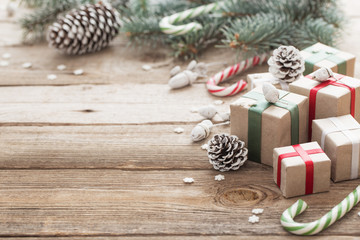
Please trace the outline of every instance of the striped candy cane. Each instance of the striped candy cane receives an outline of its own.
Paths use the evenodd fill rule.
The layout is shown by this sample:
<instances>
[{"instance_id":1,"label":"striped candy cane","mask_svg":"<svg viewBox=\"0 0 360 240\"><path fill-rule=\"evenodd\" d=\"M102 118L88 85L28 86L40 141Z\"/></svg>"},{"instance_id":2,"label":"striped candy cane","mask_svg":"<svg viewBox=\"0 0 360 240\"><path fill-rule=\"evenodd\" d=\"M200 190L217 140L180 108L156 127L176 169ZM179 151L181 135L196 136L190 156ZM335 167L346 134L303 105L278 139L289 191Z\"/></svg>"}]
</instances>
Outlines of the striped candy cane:
<instances>
[{"instance_id":1,"label":"striped candy cane","mask_svg":"<svg viewBox=\"0 0 360 240\"><path fill-rule=\"evenodd\" d=\"M186 24L177 26L173 25L173 24L181 22L181 21L196 17L197 16L205 14L216 10L219 9L223 2L216 2L214 3L186 10L182 12L173 14L173 15L165 17L161 20L159 24L160 28L164 33L168 34L177 35L181 35L189 32L193 32L198 30L202 28L201 24L194 22L193 22Z\"/></svg>"},{"instance_id":2,"label":"striped candy cane","mask_svg":"<svg viewBox=\"0 0 360 240\"><path fill-rule=\"evenodd\" d=\"M227 68L222 71L217 73L208 80L206 84L208 91L213 95L222 97L227 96L231 96L236 94L242 91L247 85L247 84L243 79L234 84L228 87L221 87L217 85L222 82L239 73L259 64L262 64L267 59L267 55L265 54L259 56L255 56L255 57L244 60L239 63Z\"/></svg>"},{"instance_id":3,"label":"striped candy cane","mask_svg":"<svg viewBox=\"0 0 360 240\"><path fill-rule=\"evenodd\" d=\"M360 185L351 193L340 203L336 206L330 211L318 220L308 223L297 223L292 219L306 210L308 206L304 201L300 199L289 208L285 210L281 217L281 223L284 229L296 235L314 235L320 232L330 226L338 220L340 219L356 205L360 200Z\"/></svg>"}]
</instances>

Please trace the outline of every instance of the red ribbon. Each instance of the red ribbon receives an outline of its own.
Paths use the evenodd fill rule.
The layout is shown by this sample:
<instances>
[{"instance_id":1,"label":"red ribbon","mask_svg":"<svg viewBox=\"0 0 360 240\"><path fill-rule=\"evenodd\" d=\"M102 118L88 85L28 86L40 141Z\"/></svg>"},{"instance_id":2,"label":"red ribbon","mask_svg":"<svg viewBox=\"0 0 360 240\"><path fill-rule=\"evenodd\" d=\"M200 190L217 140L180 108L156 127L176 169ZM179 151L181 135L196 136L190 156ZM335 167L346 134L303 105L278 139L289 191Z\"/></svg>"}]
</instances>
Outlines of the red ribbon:
<instances>
[{"instance_id":1,"label":"red ribbon","mask_svg":"<svg viewBox=\"0 0 360 240\"><path fill-rule=\"evenodd\" d=\"M323 153L323 149L317 149L305 150L298 144L296 145L293 145L293 149L294 148L296 152L287 153L279 155L278 159L277 176L277 184L280 189L281 183L281 164L282 160L286 158L299 156L304 160L306 169L305 191L305 194L309 194L313 193L314 168L313 162L310 157L309 155L314 154Z\"/></svg>"},{"instance_id":2,"label":"red ribbon","mask_svg":"<svg viewBox=\"0 0 360 240\"><path fill-rule=\"evenodd\" d=\"M312 133L312 122L315 118L316 99L317 93L319 90L329 85L330 85L347 88L350 90L351 96L350 112L353 117L354 117L355 111L355 88L348 86L345 84L337 82L335 78L331 78L326 81L321 83L310 90L309 99L309 112L308 133L308 137L309 141L311 141ZM336 76L338 80L342 79L345 75L337 74ZM310 79L312 79L313 78L309 75L305 76Z\"/></svg>"}]
</instances>

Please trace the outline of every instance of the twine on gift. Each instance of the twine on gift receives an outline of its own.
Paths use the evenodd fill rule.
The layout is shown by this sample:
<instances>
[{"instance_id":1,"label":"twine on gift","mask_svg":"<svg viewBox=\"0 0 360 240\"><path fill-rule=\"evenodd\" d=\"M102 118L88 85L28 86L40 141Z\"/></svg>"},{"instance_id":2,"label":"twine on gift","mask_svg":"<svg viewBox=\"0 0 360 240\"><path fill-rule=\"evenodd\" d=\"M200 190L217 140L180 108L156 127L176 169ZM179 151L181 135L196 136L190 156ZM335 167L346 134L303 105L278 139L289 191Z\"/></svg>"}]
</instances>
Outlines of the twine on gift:
<instances>
[{"instance_id":1,"label":"twine on gift","mask_svg":"<svg viewBox=\"0 0 360 240\"><path fill-rule=\"evenodd\" d=\"M308 207L307 203L300 199L296 202L289 208L283 212L280 220L282 225L285 230L293 234L298 235L314 235L322 231L330 226L343 217L347 213L356 205L360 202L360 185L352 192L341 202L321 218L315 221L308 223L301 223L295 222L293 218L299 215L305 211Z\"/></svg>"}]
</instances>

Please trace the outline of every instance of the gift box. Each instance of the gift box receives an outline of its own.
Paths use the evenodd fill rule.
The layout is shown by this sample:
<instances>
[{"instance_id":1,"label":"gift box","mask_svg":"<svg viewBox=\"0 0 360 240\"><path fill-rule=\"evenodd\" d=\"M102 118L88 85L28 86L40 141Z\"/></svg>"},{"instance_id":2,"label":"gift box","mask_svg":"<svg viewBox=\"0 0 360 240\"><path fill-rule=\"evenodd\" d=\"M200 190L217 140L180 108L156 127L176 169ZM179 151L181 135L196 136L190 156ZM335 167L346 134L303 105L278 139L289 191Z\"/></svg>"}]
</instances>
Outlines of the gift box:
<instances>
[{"instance_id":1,"label":"gift box","mask_svg":"<svg viewBox=\"0 0 360 240\"><path fill-rule=\"evenodd\" d=\"M305 61L305 72L302 74L306 75L322 67L328 67L334 72L349 76L354 76L355 56L349 53L344 52L331 47L320 43L317 43L301 51L301 55L302 55Z\"/></svg>"},{"instance_id":2,"label":"gift box","mask_svg":"<svg viewBox=\"0 0 360 240\"><path fill-rule=\"evenodd\" d=\"M230 105L231 115L231 134L235 135L244 141L249 151L248 156L249 160L272 166L272 155L274 147L280 147L307 141L307 134L308 102L307 97L285 91L279 90L281 100L274 104L266 101L262 92L261 88L256 88L242 96L236 101Z\"/></svg>"},{"instance_id":3,"label":"gift box","mask_svg":"<svg viewBox=\"0 0 360 240\"><path fill-rule=\"evenodd\" d=\"M312 79L311 75L303 77L289 85L290 91L299 94L309 97L309 132L308 136L310 142L312 129L312 120L317 119L340 116L350 114L358 121L360 121L360 80L350 77L338 74L335 74L335 78L331 76L327 81L321 82Z\"/></svg>"},{"instance_id":4,"label":"gift box","mask_svg":"<svg viewBox=\"0 0 360 240\"><path fill-rule=\"evenodd\" d=\"M317 142L311 142L309 143L300 144L278 148L275 148L273 152L273 164L274 178L275 182L279 187L285 197L287 198L296 196L329 191L330 185L330 180L331 162L327 155L323 151Z\"/></svg>"},{"instance_id":5,"label":"gift box","mask_svg":"<svg viewBox=\"0 0 360 240\"><path fill-rule=\"evenodd\" d=\"M250 85L250 90L251 90L257 87L261 87L265 82L271 83L273 85L278 89L287 90L289 90L289 84L284 82L280 82L278 78L274 77L271 73L267 72L268 73L264 73L248 74L247 76L247 80L249 87Z\"/></svg>"},{"instance_id":6,"label":"gift box","mask_svg":"<svg viewBox=\"0 0 360 240\"><path fill-rule=\"evenodd\" d=\"M360 142L360 124L350 115L343 116L316 120L313 121L313 127L312 140L319 142L321 147L331 160L331 177L334 182L359 178L360 170L359 166L360 156L359 146Z\"/></svg>"}]
</instances>

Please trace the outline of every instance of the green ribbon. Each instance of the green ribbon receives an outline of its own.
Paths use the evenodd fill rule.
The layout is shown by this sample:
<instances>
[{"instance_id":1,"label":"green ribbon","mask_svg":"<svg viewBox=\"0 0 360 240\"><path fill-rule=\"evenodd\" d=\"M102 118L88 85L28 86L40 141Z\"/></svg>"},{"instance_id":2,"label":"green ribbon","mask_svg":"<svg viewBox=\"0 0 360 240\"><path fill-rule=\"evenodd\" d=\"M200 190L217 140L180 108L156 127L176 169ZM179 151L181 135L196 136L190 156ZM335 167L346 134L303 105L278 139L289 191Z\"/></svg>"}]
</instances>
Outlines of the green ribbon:
<instances>
[{"instance_id":1,"label":"green ribbon","mask_svg":"<svg viewBox=\"0 0 360 240\"><path fill-rule=\"evenodd\" d=\"M346 60L345 60L340 57L336 55L339 51L338 51L334 49L334 50L330 52L326 50L322 49L320 49L317 51L314 50L312 46L303 50L312 54L311 56L305 59L305 70L303 74L307 75L313 72L314 70L314 66L319 62L326 59L334 63L338 66L338 71L336 72L341 74L346 75Z\"/></svg>"},{"instance_id":2,"label":"green ribbon","mask_svg":"<svg viewBox=\"0 0 360 240\"><path fill-rule=\"evenodd\" d=\"M266 109L273 105L289 110L291 117L291 145L299 144L299 112L298 105L285 100L280 101L282 102L270 103L265 100L264 94L255 91L251 91L246 94L243 97L252 99L257 101L256 105L250 106L248 114L248 150L249 160L261 163L261 138L262 114ZM279 90L280 95L278 99L283 99L290 92Z\"/></svg>"}]
</instances>

